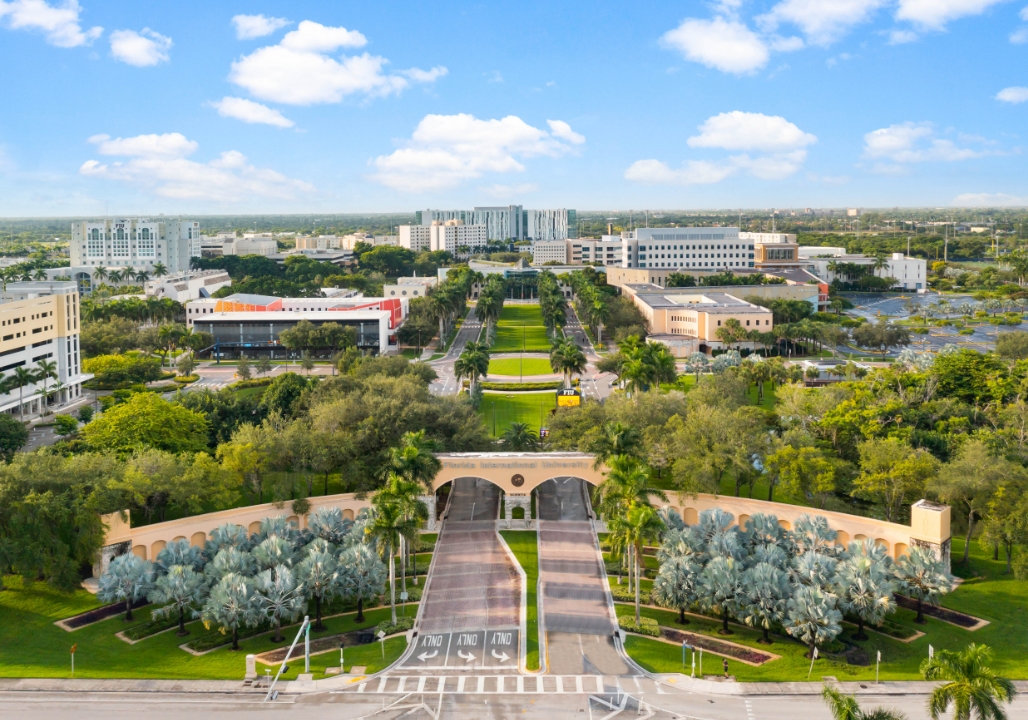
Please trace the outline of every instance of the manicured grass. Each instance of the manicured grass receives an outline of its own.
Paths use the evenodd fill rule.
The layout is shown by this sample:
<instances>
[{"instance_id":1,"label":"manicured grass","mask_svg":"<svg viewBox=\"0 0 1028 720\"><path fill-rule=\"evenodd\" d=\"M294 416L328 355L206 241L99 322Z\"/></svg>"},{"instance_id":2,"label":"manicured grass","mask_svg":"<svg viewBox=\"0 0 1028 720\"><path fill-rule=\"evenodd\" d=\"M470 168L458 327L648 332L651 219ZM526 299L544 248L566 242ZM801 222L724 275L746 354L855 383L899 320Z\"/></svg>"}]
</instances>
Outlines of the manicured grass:
<instances>
[{"instance_id":1,"label":"manicured grass","mask_svg":"<svg viewBox=\"0 0 1028 720\"><path fill-rule=\"evenodd\" d=\"M287 640L281 643L272 643L268 634L240 641L240 651L233 651L227 645L197 658L177 646L207 631L199 621L192 621L187 626L192 635L180 639L173 631L150 637L131 646L114 635L130 625L118 616L69 633L52 624L56 621L101 605L94 596L80 589L68 594L59 593L43 583L29 583L26 587L20 577L4 577L9 589L0 593L0 677L70 677L70 646L77 643L75 677L95 678L243 679L246 655L289 645L297 630L283 630ZM313 638L374 626L390 617L387 606L365 611L365 623L356 625L353 613L325 620L326 631L311 633ZM136 610L134 624L149 620L149 609ZM386 642L387 660L400 654ZM407 605L408 614L417 613L417 604ZM330 665L338 665L338 654L325 656L334 658ZM371 666L371 649L362 648L353 652L368 652ZM380 649L375 642L375 657L381 658ZM355 654L351 659L358 665L360 656ZM405 642L400 636L400 652Z\"/></svg>"},{"instance_id":2,"label":"manicured grass","mask_svg":"<svg viewBox=\"0 0 1028 720\"><path fill-rule=\"evenodd\" d=\"M491 360L489 366L489 375L498 375L517 376L521 374L526 376L537 375L545 375L554 374L548 359L536 358L505 358Z\"/></svg>"},{"instance_id":3,"label":"manicured grass","mask_svg":"<svg viewBox=\"0 0 1028 720\"><path fill-rule=\"evenodd\" d=\"M491 348L492 352L505 352L526 351L549 352L550 344L539 305L504 305L497 325L495 341Z\"/></svg>"},{"instance_id":4,"label":"manicured grass","mask_svg":"<svg viewBox=\"0 0 1028 720\"><path fill-rule=\"evenodd\" d=\"M548 421L549 414L556 406L556 392L484 393L479 409L487 426L494 437L499 437L512 422L526 422L537 434L541 423L545 426Z\"/></svg>"},{"instance_id":5,"label":"manicured grass","mask_svg":"<svg viewBox=\"0 0 1028 720\"><path fill-rule=\"evenodd\" d=\"M531 671L538 670L540 666L537 596L538 576L539 578L538 563L537 532L533 531L502 531L501 535L511 549L525 573L527 603L526 614L526 645L527 649L526 668Z\"/></svg>"},{"instance_id":6,"label":"manicured grass","mask_svg":"<svg viewBox=\"0 0 1028 720\"><path fill-rule=\"evenodd\" d=\"M988 625L973 633L929 617L925 626L914 623L915 613L901 608L889 619L927 634L908 644L871 632L867 641L858 642L851 639L854 627L844 626L844 639L865 649L872 662L868 667L854 666L822 657L816 663L811 679L819 680L822 675L834 675L841 681L874 680L874 653L882 651L881 680L921 680L919 665L927 656L929 643L936 649L960 650L972 642L989 645L995 655L989 667L1010 679L1028 679L1028 636L1024 611L1028 606L1028 583L1003 574L1004 562L991 560L991 548L972 542L970 568L962 566L963 540L953 538L954 572L970 577L953 592L943 597L941 605L990 621ZM745 681L805 681L810 661L803 657L806 649L794 640L776 636L772 646L757 645L758 631L733 625L734 634L726 639L784 656L757 668L730 660L730 673ZM630 653L646 668L660 672L681 672L681 651L679 647L631 636L626 643ZM717 620L693 620L688 626L677 626L676 613L644 608L643 614L658 620L662 625L717 635ZM706 666L708 672L720 672L720 659L715 665ZM626 612L633 607L625 604Z\"/></svg>"}]
</instances>

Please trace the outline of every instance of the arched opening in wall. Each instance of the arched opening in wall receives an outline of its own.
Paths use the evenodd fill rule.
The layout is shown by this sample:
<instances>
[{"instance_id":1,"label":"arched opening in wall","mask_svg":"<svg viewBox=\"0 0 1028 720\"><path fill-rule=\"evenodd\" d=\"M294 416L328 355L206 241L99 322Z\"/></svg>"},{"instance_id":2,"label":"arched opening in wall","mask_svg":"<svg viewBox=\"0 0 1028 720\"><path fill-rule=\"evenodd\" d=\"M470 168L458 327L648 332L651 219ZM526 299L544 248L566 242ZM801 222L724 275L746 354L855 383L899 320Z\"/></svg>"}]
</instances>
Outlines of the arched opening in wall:
<instances>
[{"instance_id":1,"label":"arched opening in wall","mask_svg":"<svg viewBox=\"0 0 1028 720\"><path fill-rule=\"evenodd\" d=\"M147 560L147 548L143 545L137 545L132 547L132 553L142 560Z\"/></svg>"},{"instance_id":2,"label":"arched opening in wall","mask_svg":"<svg viewBox=\"0 0 1028 720\"><path fill-rule=\"evenodd\" d=\"M182 541L186 540L185 536L177 536L173 538L172 542Z\"/></svg>"},{"instance_id":3,"label":"arched opening in wall","mask_svg":"<svg viewBox=\"0 0 1028 720\"><path fill-rule=\"evenodd\" d=\"M854 535L854 540L857 541L863 541L868 539L866 535L861 534L858 534Z\"/></svg>"},{"instance_id":4,"label":"arched opening in wall","mask_svg":"<svg viewBox=\"0 0 1028 720\"><path fill-rule=\"evenodd\" d=\"M747 527L747 523L750 521L750 516L746 514L741 514L738 518L737 522L738 526L741 531L746 531Z\"/></svg>"},{"instance_id":5,"label":"arched opening in wall","mask_svg":"<svg viewBox=\"0 0 1028 720\"><path fill-rule=\"evenodd\" d=\"M261 525L261 521L253 521L248 526L248 533L251 535L256 534L260 532Z\"/></svg>"},{"instance_id":6,"label":"arched opening in wall","mask_svg":"<svg viewBox=\"0 0 1028 720\"><path fill-rule=\"evenodd\" d=\"M788 521L783 519L779 519L778 522L779 526L786 530L791 530L793 525Z\"/></svg>"},{"instance_id":7,"label":"arched opening in wall","mask_svg":"<svg viewBox=\"0 0 1028 720\"><path fill-rule=\"evenodd\" d=\"M353 521L355 517L354 511L348 508L342 510L342 517L348 520Z\"/></svg>"},{"instance_id":8,"label":"arched opening in wall","mask_svg":"<svg viewBox=\"0 0 1028 720\"><path fill-rule=\"evenodd\" d=\"M191 546L197 547L202 549L206 543L206 533L201 531L192 534L190 541Z\"/></svg>"},{"instance_id":9,"label":"arched opening in wall","mask_svg":"<svg viewBox=\"0 0 1028 720\"><path fill-rule=\"evenodd\" d=\"M698 514L695 508L685 507L682 512L682 517L684 524L692 526L698 524Z\"/></svg>"},{"instance_id":10,"label":"arched opening in wall","mask_svg":"<svg viewBox=\"0 0 1028 720\"><path fill-rule=\"evenodd\" d=\"M298 529L302 528L299 517L295 515L292 515L287 518L287 522L293 525Z\"/></svg>"},{"instance_id":11,"label":"arched opening in wall","mask_svg":"<svg viewBox=\"0 0 1028 720\"><path fill-rule=\"evenodd\" d=\"M150 551L152 558L156 558L159 554L167 545L166 541L162 540L159 540L152 543Z\"/></svg>"},{"instance_id":12,"label":"arched opening in wall","mask_svg":"<svg viewBox=\"0 0 1028 720\"><path fill-rule=\"evenodd\" d=\"M844 531L837 531L836 544L843 547L847 547L850 541L850 535Z\"/></svg>"},{"instance_id":13,"label":"arched opening in wall","mask_svg":"<svg viewBox=\"0 0 1028 720\"><path fill-rule=\"evenodd\" d=\"M890 546L889 542L882 538L876 538L875 541L876 546L881 547L885 549L887 554L890 549Z\"/></svg>"},{"instance_id":14,"label":"arched opening in wall","mask_svg":"<svg viewBox=\"0 0 1028 720\"><path fill-rule=\"evenodd\" d=\"M589 521L591 508L590 484L581 478L570 476L559 476L545 481L536 486L534 493L536 519L545 520ZM517 495L511 493L507 495L506 501L515 502L525 507L532 495L528 493ZM512 484L517 484L515 478Z\"/></svg>"},{"instance_id":15,"label":"arched opening in wall","mask_svg":"<svg viewBox=\"0 0 1028 720\"><path fill-rule=\"evenodd\" d=\"M898 560L902 557L909 553L909 548L907 544L899 542L894 544L893 552L893 556L894 560Z\"/></svg>"}]
</instances>

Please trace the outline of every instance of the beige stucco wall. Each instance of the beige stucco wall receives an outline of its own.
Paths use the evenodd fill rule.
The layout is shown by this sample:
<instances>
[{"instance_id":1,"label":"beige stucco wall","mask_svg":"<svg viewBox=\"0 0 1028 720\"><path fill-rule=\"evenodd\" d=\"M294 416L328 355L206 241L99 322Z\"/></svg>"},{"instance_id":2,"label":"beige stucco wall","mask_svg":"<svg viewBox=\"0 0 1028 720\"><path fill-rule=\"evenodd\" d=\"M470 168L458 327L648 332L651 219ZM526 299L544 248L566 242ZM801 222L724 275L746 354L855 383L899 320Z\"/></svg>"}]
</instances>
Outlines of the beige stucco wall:
<instances>
[{"instance_id":1,"label":"beige stucco wall","mask_svg":"<svg viewBox=\"0 0 1028 720\"><path fill-rule=\"evenodd\" d=\"M126 521L130 515L126 510L124 520L120 512L102 516L107 528L104 546L129 542L133 553L144 559L152 560L172 540L187 539L195 546L203 547L208 534L215 528L227 523L243 526L252 533L257 531L260 521L267 517L285 517L296 522L301 529L306 526L306 517L294 515L287 502L283 507L276 507L274 503L265 503L133 528ZM309 498L312 512L324 507L339 507L345 517L352 519L362 508L370 507L370 500L358 500L355 494L349 493Z\"/></svg>"},{"instance_id":2,"label":"beige stucco wall","mask_svg":"<svg viewBox=\"0 0 1028 720\"><path fill-rule=\"evenodd\" d=\"M437 455L443 466L433 483L433 489L437 489L446 483L460 477L474 477L488 479L509 494L526 494L545 481L559 477L578 477L594 485L602 484L605 468L593 469L595 458L592 454L565 452L550 453L458 453ZM514 479L517 475L524 480L520 485L514 485Z\"/></svg>"}]
</instances>

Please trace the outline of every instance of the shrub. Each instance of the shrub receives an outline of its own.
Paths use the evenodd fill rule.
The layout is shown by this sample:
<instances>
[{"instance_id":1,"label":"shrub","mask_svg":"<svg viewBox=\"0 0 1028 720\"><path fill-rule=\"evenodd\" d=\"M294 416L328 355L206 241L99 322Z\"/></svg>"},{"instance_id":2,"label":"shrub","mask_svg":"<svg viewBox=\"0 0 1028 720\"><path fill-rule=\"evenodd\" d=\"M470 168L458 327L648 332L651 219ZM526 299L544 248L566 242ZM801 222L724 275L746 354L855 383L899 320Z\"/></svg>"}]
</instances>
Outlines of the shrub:
<instances>
[{"instance_id":1,"label":"shrub","mask_svg":"<svg viewBox=\"0 0 1028 720\"><path fill-rule=\"evenodd\" d=\"M547 390L551 389L556 390L562 386L562 381L552 381L548 382L518 383L492 382L485 382L479 383L483 390L510 391Z\"/></svg>"},{"instance_id":2,"label":"shrub","mask_svg":"<svg viewBox=\"0 0 1028 720\"><path fill-rule=\"evenodd\" d=\"M176 383L187 384L195 382L199 379L199 376L195 374L191 375L181 376L177 376L173 379Z\"/></svg>"},{"instance_id":3,"label":"shrub","mask_svg":"<svg viewBox=\"0 0 1028 720\"><path fill-rule=\"evenodd\" d=\"M412 616L398 618L395 624L388 621L384 621L378 624L375 629L376 640L379 632L385 632L386 636L413 629L414 619Z\"/></svg>"},{"instance_id":4,"label":"shrub","mask_svg":"<svg viewBox=\"0 0 1028 720\"><path fill-rule=\"evenodd\" d=\"M80 408L78 414L78 418L84 425L92 420L94 414L94 410L90 405L85 405Z\"/></svg>"},{"instance_id":5,"label":"shrub","mask_svg":"<svg viewBox=\"0 0 1028 720\"><path fill-rule=\"evenodd\" d=\"M660 631L658 622L652 618L640 617L640 624L636 625L634 615L622 615L618 617L618 623L620 628L625 631L655 637L660 637Z\"/></svg>"},{"instance_id":6,"label":"shrub","mask_svg":"<svg viewBox=\"0 0 1028 720\"><path fill-rule=\"evenodd\" d=\"M177 626L178 622L177 614L173 613L160 619L150 619L149 621L130 627L123 631L124 635L131 640L136 641Z\"/></svg>"},{"instance_id":7,"label":"shrub","mask_svg":"<svg viewBox=\"0 0 1028 720\"><path fill-rule=\"evenodd\" d=\"M616 602L630 603L634 604L635 600L635 595L634 588L629 588L627 584L620 586L615 585L611 587L611 592L613 597ZM640 603L648 605L651 604L651 596L649 592L640 589Z\"/></svg>"},{"instance_id":8,"label":"shrub","mask_svg":"<svg viewBox=\"0 0 1028 720\"><path fill-rule=\"evenodd\" d=\"M94 385L102 390L124 382L143 383L161 379L163 374L158 360L154 358L142 356L118 355L103 355L93 358L89 358L83 361L83 372L95 374Z\"/></svg>"}]
</instances>

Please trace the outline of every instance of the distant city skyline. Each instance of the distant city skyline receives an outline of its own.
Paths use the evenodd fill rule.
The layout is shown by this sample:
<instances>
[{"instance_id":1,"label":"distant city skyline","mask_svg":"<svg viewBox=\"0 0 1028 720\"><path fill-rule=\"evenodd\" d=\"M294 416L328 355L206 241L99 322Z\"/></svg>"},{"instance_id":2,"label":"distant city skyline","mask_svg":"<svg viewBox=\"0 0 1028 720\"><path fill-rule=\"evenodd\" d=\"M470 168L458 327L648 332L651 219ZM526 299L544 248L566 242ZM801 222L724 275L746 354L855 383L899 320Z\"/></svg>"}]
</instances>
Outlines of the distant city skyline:
<instances>
[{"instance_id":1,"label":"distant city skyline","mask_svg":"<svg viewBox=\"0 0 1028 720\"><path fill-rule=\"evenodd\" d=\"M500 205L540 208L842 208L1028 206L1023 154L1028 117L1028 5L1010 0L851 0L841 3L771 0L664 3L475 4L445 1L428 5L257 2L243 7L191 2L152 6L120 0L10 0L0 3L0 84L9 106L0 122L0 217L353 213Z\"/></svg>"}]
</instances>

